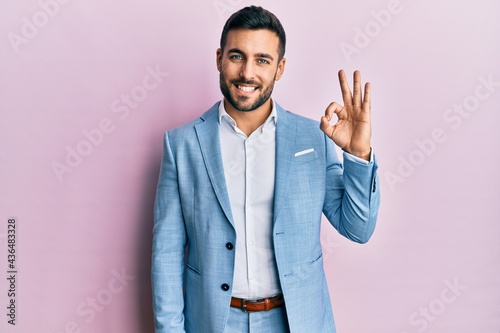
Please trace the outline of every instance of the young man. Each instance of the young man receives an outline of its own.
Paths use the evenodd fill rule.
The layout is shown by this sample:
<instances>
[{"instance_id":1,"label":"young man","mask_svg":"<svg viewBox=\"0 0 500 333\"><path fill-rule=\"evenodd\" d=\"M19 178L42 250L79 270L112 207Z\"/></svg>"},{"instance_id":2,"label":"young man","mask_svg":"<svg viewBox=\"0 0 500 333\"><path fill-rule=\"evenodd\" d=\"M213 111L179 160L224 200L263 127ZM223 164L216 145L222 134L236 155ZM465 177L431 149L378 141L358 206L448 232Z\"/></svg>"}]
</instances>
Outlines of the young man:
<instances>
[{"instance_id":1,"label":"young man","mask_svg":"<svg viewBox=\"0 0 500 333\"><path fill-rule=\"evenodd\" d=\"M185 125L166 132L163 158L156 196L152 272L156 332L220 333L265 332L321 333L336 332L323 267L320 230L322 212L341 235L360 243L367 242L374 230L379 203L379 193L375 164L370 145L370 84L366 84L362 92L359 72L354 72L354 89L352 95L343 71L338 72L345 106L334 103L329 105L320 123L283 110L271 97L275 81L280 80L285 68L285 33L278 19L264 8L251 6L243 9L231 16L224 27L216 59L223 99L197 119ZM334 148L334 143L344 150L344 166L340 163ZM339 119L335 125L329 124L334 112Z\"/></svg>"}]
</instances>

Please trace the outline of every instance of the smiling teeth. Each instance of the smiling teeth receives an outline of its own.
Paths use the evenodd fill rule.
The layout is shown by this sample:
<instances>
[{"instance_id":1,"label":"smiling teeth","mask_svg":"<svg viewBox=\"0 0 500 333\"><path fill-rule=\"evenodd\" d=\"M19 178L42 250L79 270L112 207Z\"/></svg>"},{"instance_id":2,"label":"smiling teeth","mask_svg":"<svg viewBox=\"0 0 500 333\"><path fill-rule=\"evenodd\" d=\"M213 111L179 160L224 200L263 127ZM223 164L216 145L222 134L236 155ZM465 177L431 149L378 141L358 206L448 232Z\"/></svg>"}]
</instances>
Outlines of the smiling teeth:
<instances>
[{"instance_id":1,"label":"smiling teeth","mask_svg":"<svg viewBox=\"0 0 500 333\"><path fill-rule=\"evenodd\" d=\"M257 88L253 87L243 86L238 86L238 90L239 89L245 92L252 92Z\"/></svg>"}]
</instances>

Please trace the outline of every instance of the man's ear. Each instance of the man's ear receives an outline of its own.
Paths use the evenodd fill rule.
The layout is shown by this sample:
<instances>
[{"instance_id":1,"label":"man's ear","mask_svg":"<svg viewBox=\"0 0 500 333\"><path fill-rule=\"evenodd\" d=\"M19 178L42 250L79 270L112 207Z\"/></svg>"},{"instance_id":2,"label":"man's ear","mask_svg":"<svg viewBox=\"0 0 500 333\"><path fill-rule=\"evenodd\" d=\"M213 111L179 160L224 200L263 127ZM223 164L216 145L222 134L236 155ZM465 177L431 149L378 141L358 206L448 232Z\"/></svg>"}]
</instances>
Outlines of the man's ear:
<instances>
[{"instance_id":1,"label":"man's ear","mask_svg":"<svg viewBox=\"0 0 500 333\"><path fill-rule=\"evenodd\" d=\"M217 69L220 73L221 72L222 66L222 51L219 47L216 52L216 63Z\"/></svg>"},{"instance_id":2,"label":"man's ear","mask_svg":"<svg viewBox=\"0 0 500 333\"><path fill-rule=\"evenodd\" d=\"M276 74L275 81L278 81L282 76L284 72L286 63L286 58L283 57L280 61L279 61L277 70Z\"/></svg>"}]
</instances>

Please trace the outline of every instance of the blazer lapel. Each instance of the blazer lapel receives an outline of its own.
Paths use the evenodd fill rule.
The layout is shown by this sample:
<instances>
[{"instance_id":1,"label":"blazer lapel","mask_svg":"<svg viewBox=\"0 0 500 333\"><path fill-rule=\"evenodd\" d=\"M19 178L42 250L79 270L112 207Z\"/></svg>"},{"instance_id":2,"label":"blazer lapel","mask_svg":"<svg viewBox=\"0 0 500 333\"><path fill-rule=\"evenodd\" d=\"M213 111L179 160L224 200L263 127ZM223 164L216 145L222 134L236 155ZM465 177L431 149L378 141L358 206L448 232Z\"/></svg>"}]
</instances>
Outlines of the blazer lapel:
<instances>
[{"instance_id":1,"label":"blazer lapel","mask_svg":"<svg viewBox=\"0 0 500 333\"><path fill-rule=\"evenodd\" d=\"M195 126L195 129L209 178L221 207L230 223L234 225L230 205L225 178L221 152L219 131L218 112L219 102L211 108L211 109L201 116L203 122Z\"/></svg>"},{"instance_id":2,"label":"blazer lapel","mask_svg":"<svg viewBox=\"0 0 500 333\"><path fill-rule=\"evenodd\" d=\"M297 129L297 125L284 109L283 109L276 103L278 118L277 116L276 139L276 152L275 193L274 206L273 223L275 223L280 213L288 189L288 185L290 181L290 171L294 151Z\"/></svg>"}]
</instances>

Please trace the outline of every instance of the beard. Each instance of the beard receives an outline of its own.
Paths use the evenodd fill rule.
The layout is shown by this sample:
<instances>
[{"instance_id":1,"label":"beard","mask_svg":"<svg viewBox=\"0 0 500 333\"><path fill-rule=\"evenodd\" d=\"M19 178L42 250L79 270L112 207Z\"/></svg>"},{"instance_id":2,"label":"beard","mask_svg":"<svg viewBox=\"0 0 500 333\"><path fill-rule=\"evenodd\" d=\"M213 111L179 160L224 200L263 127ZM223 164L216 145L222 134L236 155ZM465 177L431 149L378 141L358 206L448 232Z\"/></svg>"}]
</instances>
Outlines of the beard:
<instances>
[{"instance_id":1,"label":"beard","mask_svg":"<svg viewBox=\"0 0 500 333\"><path fill-rule=\"evenodd\" d=\"M258 84L254 81L249 81L241 79L239 80L233 80L228 83L224 75L221 70L220 75L220 88L222 93L225 98L236 110L246 112L254 111L268 101L272 93L274 86L274 81L261 92L253 102L250 101L251 97L243 96L233 96L230 91L230 85L236 86L240 84L257 85L256 90L262 90L262 85Z\"/></svg>"}]
</instances>

